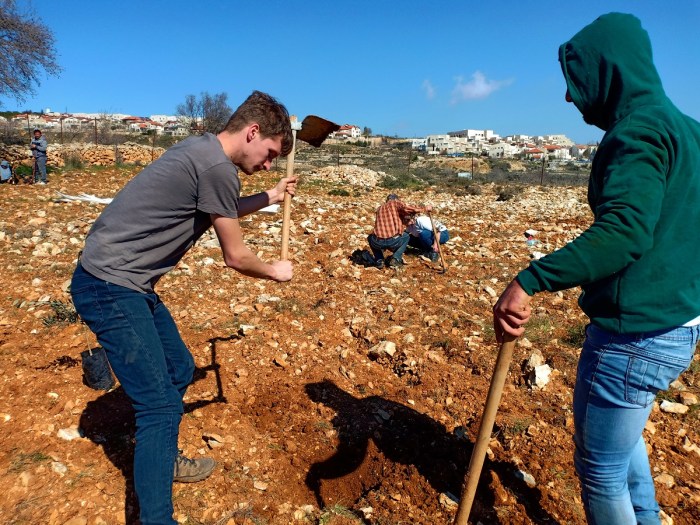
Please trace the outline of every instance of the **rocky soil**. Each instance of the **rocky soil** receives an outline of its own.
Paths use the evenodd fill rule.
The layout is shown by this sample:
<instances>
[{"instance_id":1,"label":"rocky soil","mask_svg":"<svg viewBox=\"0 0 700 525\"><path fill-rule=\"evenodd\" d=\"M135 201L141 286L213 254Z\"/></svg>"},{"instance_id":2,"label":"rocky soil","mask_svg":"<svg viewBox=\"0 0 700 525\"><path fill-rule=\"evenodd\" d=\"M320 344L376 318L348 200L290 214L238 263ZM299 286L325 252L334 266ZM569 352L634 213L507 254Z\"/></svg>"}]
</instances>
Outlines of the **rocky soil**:
<instances>
[{"instance_id":1,"label":"rocky soil","mask_svg":"<svg viewBox=\"0 0 700 525\"><path fill-rule=\"evenodd\" d=\"M481 195L457 196L432 190L401 193L407 203L431 203L453 237L443 248L447 270L409 253L401 270L365 268L352 264L347 256L366 245L376 207L387 195L361 173L360 179L325 173L305 173L293 205L291 250L296 278L285 285L245 278L224 267L214 236L206 236L159 285L159 292L173 314L199 366L188 395L179 443L189 456L211 455L219 465L205 482L174 486L175 517L182 524L318 524L435 525L452 523L497 354L490 317L491 306L504 286L537 252L546 253L577 237L590 221L583 188L519 188L513 200L497 201L498 189L485 184ZM1 262L0 287L0 523L9 524L87 525L137 523L135 498L132 490L133 416L121 388L99 392L83 385L80 353L96 345L89 331L73 319L67 286L86 232L105 205L81 201L59 202L56 192L112 197L136 172L137 168L106 168L54 172L48 186L0 186ZM584 319L576 305L577 290L535 297L536 315L515 351L470 521L475 524L585 523L572 462L572 390ZM645 432L660 503L675 525L700 523L700 422L697 397L700 386L700 363L696 360L671 391L660 395ZM266 260L279 257L281 214L256 214L241 220L248 245ZM244 181L245 193L272 186L279 174L259 174ZM525 362L542 354L539 364L538 387ZM680 403L684 414L661 411L662 401ZM527 245L524 230L536 229L535 242Z\"/></svg>"}]
</instances>

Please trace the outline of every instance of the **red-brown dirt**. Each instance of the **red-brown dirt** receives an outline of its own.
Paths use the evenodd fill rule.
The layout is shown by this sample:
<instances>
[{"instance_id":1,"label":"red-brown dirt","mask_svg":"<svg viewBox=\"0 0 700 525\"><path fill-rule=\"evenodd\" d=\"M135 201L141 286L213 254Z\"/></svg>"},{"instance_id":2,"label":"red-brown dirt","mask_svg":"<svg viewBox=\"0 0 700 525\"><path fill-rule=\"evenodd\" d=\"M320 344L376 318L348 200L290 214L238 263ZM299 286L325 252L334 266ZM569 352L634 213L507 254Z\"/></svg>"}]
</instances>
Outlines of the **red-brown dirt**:
<instances>
[{"instance_id":1,"label":"red-brown dirt","mask_svg":"<svg viewBox=\"0 0 700 525\"><path fill-rule=\"evenodd\" d=\"M575 238L590 222L583 188L520 188L513 200L497 201L497 189L486 184L481 195L458 196L432 191L398 193L409 203L434 205L436 217L449 227L452 238L443 248L448 270L409 254L406 267L396 271L355 266L347 258L355 248L365 248L376 206L384 200L386 189L344 187L351 196L329 195L331 184L304 174L294 202L291 253L295 266L294 280L286 285L246 278L224 267L212 236L206 236L158 286L196 360L198 371L187 396L179 443L188 456L211 455L219 465L209 480L173 486L176 520L188 524L450 524L456 513L447 493L458 496L478 427L497 353L489 312L496 296L532 255L522 231L538 229L539 251L548 252ZM133 423L131 409L120 387L106 393L83 385L79 354L96 343L83 325L60 320L71 307L67 286L87 230L104 206L82 202L55 202L56 191L111 197L137 172L135 167L54 173L49 186L0 186L2 266L0 316L0 522L8 524L132 524L137 522L131 474ZM515 351L470 523L585 523L572 461L572 392L579 349L575 340L586 320L576 306L576 289L535 296L535 316ZM657 481L658 498L665 512L679 525L700 523L700 466L698 404L683 415L654 410L646 432L651 462ZM241 220L248 245L264 259L279 258L281 213L254 215ZM525 380L521 364L538 348L555 372L543 390L532 389ZM244 181L245 194L271 186L279 174L258 174ZM696 360L680 380L691 394L700 390L700 368ZM396 354L372 359L368 350L384 340L396 343ZM536 484L530 488L517 474L521 470L532 475ZM63 439L64 429L78 429L81 438ZM672 389L664 398L679 400L679 392Z\"/></svg>"}]
</instances>

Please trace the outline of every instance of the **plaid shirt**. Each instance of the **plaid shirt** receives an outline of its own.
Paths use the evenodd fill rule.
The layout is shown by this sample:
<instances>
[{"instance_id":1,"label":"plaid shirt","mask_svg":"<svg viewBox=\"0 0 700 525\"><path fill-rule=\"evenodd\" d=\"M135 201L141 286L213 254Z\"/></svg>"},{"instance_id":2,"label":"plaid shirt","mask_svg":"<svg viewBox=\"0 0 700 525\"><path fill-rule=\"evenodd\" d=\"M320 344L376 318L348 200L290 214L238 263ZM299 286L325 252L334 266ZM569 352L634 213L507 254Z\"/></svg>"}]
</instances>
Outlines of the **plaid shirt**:
<instances>
[{"instance_id":1,"label":"plaid shirt","mask_svg":"<svg viewBox=\"0 0 700 525\"><path fill-rule=\"evenodd\" d=\"M377 209L374 229L373 233L380 239L387 239L403 233L408 221L409 215L405 209L405 204L398 200L389 200Z\"/></svg>"}]
</instances>

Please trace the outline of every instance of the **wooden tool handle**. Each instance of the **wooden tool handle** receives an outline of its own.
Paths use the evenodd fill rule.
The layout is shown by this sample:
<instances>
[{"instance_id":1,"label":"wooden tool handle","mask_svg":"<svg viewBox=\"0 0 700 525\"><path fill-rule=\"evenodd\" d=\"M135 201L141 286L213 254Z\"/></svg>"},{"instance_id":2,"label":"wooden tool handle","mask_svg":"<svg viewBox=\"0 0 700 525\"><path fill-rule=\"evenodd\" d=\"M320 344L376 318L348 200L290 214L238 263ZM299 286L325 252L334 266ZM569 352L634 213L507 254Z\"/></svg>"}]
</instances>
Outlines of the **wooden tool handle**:
<instances>
[{"instance_id":1,"label":"wooden tool handle","mask_svg":"<svg viewBox=\"0 0 700 525\"><path fill-rule=\"evenodd\" d=\"M291 196L289 193L285 193L284 200L283 216L282 235L281 260L288 260L291 214ZM293 140L292 148L287 157L286 174L287 178L293 176L294 170L295 145L296 139L296 130L292 130Z\"/></svg>"},{"instance_id":2,"label":"wooden tool handle","mask_svg":"<svg viewBox=\"0 0 700 525\"><path fill-rule=\"evenodd\" d=\"M500 348L497 359L477 437L472 453L464 484L454 525L467 525L469 514L471 509L494 423L511 360L516 338L506 334L505 339Z\"/></svg>"},{"instance_id":3,"label":"wooden tool handle","mask_svg":"<svg viewBox=\"0 0 700 525\"><path fill-rule=\"evenodd\" d=\"M435 242L437 243L438 251L442 267L443 274L446 271L446 266L443 255L441 247L439 235L436 228L432 217L431 212L428 212L428 216L430 220Z\"/></svg>"}]
</instances>

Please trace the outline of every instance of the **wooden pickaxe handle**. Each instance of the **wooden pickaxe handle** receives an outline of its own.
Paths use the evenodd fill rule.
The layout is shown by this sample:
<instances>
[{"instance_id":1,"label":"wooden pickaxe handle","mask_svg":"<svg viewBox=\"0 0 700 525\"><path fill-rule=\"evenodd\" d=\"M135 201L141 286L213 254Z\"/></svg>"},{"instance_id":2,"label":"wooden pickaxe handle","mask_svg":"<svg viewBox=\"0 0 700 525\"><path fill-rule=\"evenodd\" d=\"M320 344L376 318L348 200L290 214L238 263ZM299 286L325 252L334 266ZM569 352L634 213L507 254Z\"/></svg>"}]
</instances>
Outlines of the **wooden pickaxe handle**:
<instances>
[{"instance_id":1,"label":"wooden pickaxe handle","mask_svg":"<svg viewBox=\"0 0 700 525\"><path fill-rule=\"evenodd\" d=\"M501 398L508 371L511 361L516 338L506 334L499 351L477 437L472 453L463 488L454 525L467 525L468 520L492 431L495 418Z\"/></svg>"},{"instance_id":2,"label":"wooden pickaxe handle","mask_svg":"<svg viewBox=\"0 0 700 525\"><path fill-rule=\"evenodd\" d=\"M290 230L291 214L291 196L289 193L285 193L284 199L283 216L282 235L281 260L288 260ZM293 142L291 152L287 155L286 176L289 177L293 176L294 170L294 163L296 140L296 130L292 128Z\"/></svg>"},{"instance_id":3,"label":"wooden pickaxe handle","mask_svg":"<svg viewBox=\"0 0 700 525\"><path fill-rule=\"evenodd\" d=\"M435 242L437 243L438 251L442 267L442 273L446 272L447 267L446 266L443 255L440 242L440 238L435 225L432 217L431 212L428 212L428 216L430 220Z\"/></svg>"}]
</instances>

